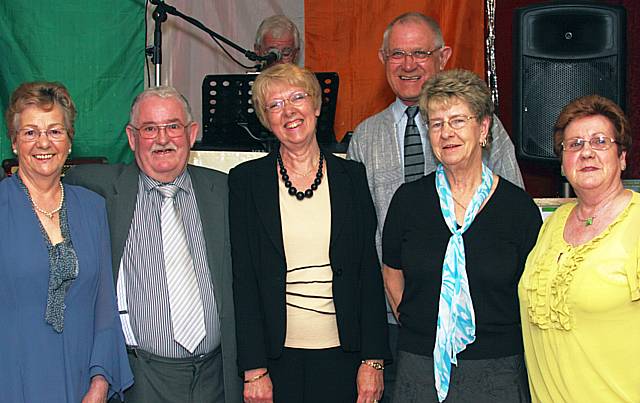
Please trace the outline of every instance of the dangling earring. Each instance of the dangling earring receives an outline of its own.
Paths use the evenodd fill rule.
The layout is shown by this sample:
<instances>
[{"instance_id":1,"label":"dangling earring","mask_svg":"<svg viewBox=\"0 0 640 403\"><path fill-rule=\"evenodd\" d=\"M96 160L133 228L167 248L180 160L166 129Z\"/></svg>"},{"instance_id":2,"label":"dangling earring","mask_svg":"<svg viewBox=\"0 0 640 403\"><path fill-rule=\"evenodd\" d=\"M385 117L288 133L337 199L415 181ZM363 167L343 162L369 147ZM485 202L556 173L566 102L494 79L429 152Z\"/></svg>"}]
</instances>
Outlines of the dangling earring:
<instances>
[{"instance_id":1,"label":"dangling earring","mask_svg":"<svg viewBox=\"0 0 640 403\"><path fill-rule=\"evenodd\" d=\"M13 150L12 150L15 156L16 154L17 156L17 149L13 148Z\"/></svg>"},{"instance_id":2,"label":"dangling earring","mask_svg":"<svg viewBox=\"0 0 640 403\"><path fill-rule=\"evenodd\" d=\"M485 148L487 144L487 141L486 136L480 143L481 147L484 148Z\"/></svg>"}]
</instances>

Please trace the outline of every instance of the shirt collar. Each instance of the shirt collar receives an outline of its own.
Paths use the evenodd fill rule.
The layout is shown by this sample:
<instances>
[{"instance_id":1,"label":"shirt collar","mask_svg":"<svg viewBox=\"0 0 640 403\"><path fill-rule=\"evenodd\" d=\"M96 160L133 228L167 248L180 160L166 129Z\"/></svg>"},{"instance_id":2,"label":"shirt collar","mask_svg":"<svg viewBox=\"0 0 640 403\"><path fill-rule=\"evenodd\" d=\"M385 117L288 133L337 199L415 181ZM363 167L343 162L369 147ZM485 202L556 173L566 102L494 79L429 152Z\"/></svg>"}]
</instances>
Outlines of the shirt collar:
<instances>
[{"instance_id":1,"label":"shirt collar","mask_svg":"<svg viewBox=\"0 0 640 403\"><path fill-rule=\"evenodd\" d=\"M401 99L396 97L395 101L391 104L391 111L393 115L395 124L399 124L402 120L402 119L406 117L405 112L408 107ZM416 119L420 118L421 114L418 110L418 114L416 115Z\"/></svg>"},{"instance_id":2,"label":"shirt collar","mask_svg":"<svg viewBox=\"0 0 640 403\"><path fill-rule=\"evenodd\" d=\"M150 177L141 170L140 173L140 178L142 182L144 189L147 193L159 186L167 184L173 184L177 186L188 194L192 192L192 185L191 181L190 176L186 168L182 173L171 182L166 183L158 181Z\"/></svg>"}]
</instances>

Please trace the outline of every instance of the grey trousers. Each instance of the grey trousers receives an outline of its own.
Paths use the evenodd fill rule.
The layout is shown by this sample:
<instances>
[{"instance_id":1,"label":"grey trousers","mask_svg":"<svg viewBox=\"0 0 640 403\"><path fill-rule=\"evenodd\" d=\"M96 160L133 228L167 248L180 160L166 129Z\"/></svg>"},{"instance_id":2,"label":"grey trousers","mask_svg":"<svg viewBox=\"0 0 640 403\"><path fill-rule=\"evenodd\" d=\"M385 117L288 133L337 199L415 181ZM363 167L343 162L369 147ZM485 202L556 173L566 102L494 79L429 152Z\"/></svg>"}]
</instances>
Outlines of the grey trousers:
<instances>
[{"instance_id":1,"label":"grey trousers","mask_svg":"<svg viewBox=\"0 0 640 403\"><path fill-rule=\"evenodd\" d=\"M477 360L458 360L458 366L452 365L449 391L444 403L527 403L531 402L526 371L523 354L501 358ZM433 358L425 356L399 351L396 383L394 390L394 401L405 403L419 403L438 402L434 379Z\"/></svg>"},{"instance_id":2,"label":"grey trousers","mask_svg":"<svg viewBox=\"0 0 640 403\"><path fill-rule=\"evenodd\" d=\"M134 375L134 385L125 391L125 403L224 403L224 386L221 349L219 348L205 355L182 359L173 359L156 356L141 350L128 350L129 361Z\"/></svg>"}]
</instances>

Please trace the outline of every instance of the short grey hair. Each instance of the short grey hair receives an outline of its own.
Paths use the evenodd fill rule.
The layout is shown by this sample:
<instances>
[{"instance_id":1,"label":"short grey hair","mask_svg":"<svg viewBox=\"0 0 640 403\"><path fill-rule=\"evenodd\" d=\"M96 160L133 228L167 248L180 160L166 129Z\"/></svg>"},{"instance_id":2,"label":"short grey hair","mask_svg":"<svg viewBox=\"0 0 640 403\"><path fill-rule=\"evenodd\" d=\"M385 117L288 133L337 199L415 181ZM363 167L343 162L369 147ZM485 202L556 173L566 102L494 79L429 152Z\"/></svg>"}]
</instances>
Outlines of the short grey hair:
<instances>
[{"instance_id":1,"label":"short grey hair","mask_svg":"<svg viewBox=\"0 0 640 403\"><path fill-rule=\"evenodd\" d=\"M390 32L396 24L403 24L411 22L417 22L422 23L428 26L434 34L436 38L436 42L433 46L436 48L444 46L444 41L440 25L438 23L435 19L418 12L409 12L399 15L391 21L386 28L383 35L382 50L388 50Z\"/></svg>"},{"instance_id":2,"label":"short grey hair","mask_svg":"<svg viewBox=\"0 0 640 403\"><path fill-rule=\"evenodd\" d=\"M169 86L159 86L148 88L136 96L131 105L129 124L133 125L133 123L138 113L138 107L140 102L145 99L153 96L165 99L175 98L181 103L184 112L188 121L183 123L188 123L193 121L192 111L188 101L182 94L173 87Z\"/></svg>"},{"instance_id":3,"label":"short grey hair","mask_svg":"<svg viewBox=\"0 0 640 403\"><path fill-rule=\"evenodd\" d=\"M471 71L459 69L441 71L423 84L419 101L421 116L427 120L428 114L428 109L430 105L449 105L457 100L466 103L472 113L477 116L479 121L487 117L490 119L490 128L495 108L491 98L491 93L485 81ZM492 142L492 136L490 132L486 140Z\"/></svg>"},{"instance_id":4,"label":"short grey hair","mask_svg":"<svg viewBox=\"0 0 640 403\"><path fill-rule=\"evenodd\" d=\"M300 35L297 27L289 18L284 15L274 15L267 18L262 21L257 30L255 40L255 47L261 47L262 45L263 39L266 33L270 32L274 37L278 38L282 37L286 33L292 33L294 40L294 45L296 49L300 49Z\"/></svg>"}]
</instances>

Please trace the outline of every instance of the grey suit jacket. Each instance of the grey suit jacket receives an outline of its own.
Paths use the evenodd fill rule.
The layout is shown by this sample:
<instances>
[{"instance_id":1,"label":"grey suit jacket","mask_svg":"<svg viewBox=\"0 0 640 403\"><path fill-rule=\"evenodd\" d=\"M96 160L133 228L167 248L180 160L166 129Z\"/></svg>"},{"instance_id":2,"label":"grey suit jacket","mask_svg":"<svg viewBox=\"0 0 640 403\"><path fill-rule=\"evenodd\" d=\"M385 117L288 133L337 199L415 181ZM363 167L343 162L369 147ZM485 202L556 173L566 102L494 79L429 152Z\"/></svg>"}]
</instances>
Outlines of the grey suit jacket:
<instances>
[{"instance_id":1,"label":"grey suit jacket","mask_svg":"<svg viewBox=\"0 0 640 403\"><path fill-rule=\"evenodd\" d=\"M396 133L397 127L392 110L393 104L381 112L366 119L357 126L350 142L346 158L362 162L366 168L368 182L376 210L378 221L378 229L376 235L376 243L379 259L382 255L381 251L382 233L387 211L393 195L397 189L404 181L404 171L402 154ZM514 146L499 119L494 115L491 130L493 141L483 155L483 160L494 173L524 189L522 177L516 160ZM435 171L438 163L429 146L425 155L425 175Z\"/></svg>"},{"instance_id":2,"label":"grey suit jacket","mask_svg":"<svg viewBox=\"0 0 640 403\"><path fill-rule=\"evenodd\" d=\"M188 169L193 186L204 233L207 255L221 326L221 342L225 390L225 399L227 403L237 403L242 401L242 384L237 372L234 308L233 302L230 245L228 222L228 191L226 174L209 169L189 165ZM106 199L112 246L113 273L115 282L133 216L137 197L139 170L136 164L126 165L84 165L75 167L67 172L64 178L64 182L86 187L100 194Z\"/></svg>"}]
</instances>

